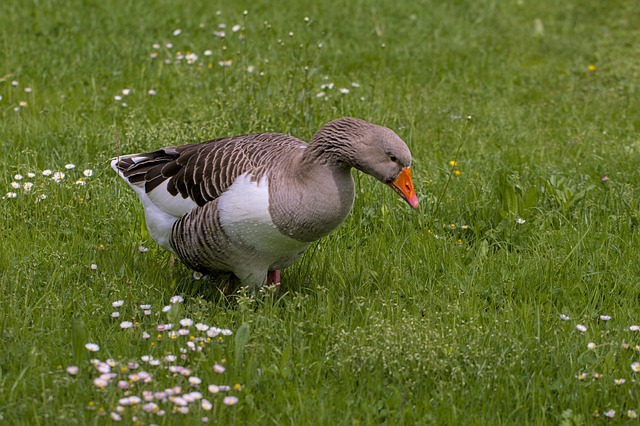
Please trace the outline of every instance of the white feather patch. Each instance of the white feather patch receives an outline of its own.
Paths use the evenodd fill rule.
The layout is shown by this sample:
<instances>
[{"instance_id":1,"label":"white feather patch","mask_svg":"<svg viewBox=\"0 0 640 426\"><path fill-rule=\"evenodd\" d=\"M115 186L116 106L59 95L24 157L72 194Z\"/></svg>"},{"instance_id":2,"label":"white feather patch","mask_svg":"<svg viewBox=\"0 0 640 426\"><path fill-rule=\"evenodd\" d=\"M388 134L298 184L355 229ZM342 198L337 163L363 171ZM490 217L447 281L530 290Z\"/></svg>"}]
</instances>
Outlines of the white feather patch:
<instances>
[{"instance_id":1,"label":"white feather patch","mask_svg":"<svg viewBox=\"0 0 640 426\"><path fill-rule=\"evenodd\" d=\"M265 258L259 259L270 265L280 262L287 264L289 260L293 261L308 247L309 243L301 242L283 234L279 231L273 222L269 210L269 187L267 178L263 177L258 181L253 180L251 174L242 174L234 182L220 197L218 203L220 222L222 228L232 241L237 241L254 249Z\"/></svg>"},{"instance_id":2,"label":"white feather patch","mask_svg":"<svg viewBox=\"0 0 640 426\"><path fill-rule=\"evenodd\" d=\"M146 224L151 237L162 247L167 250L173 252L171 245L171 234L174 223L196 206L196 203L189 198L185 199L179 194L173 197L167 190L168 181L164 182L148 194L146 192L144 188L144 183L136 184L131 183L120 171L117 167L118 158L114 158L111 163L112 168L117 172L137 194L142 203L145 215ZM141 161L145 158L141 157L128 156L135 162Z\"/></svg>"},{"instance_id":3,"label":"white feather patch","mask_svg":"<svg viewBox=\"0 0 640 426\"><path fill-rule=\"evenodd\" d=\"M147 194L150 201L163 211L174 216L181 217L190 212L197 205L190 197L184 198L178 193L175 197L168 192L167 188L169 180L167 179Z\"/></svg>"}]
</instances>

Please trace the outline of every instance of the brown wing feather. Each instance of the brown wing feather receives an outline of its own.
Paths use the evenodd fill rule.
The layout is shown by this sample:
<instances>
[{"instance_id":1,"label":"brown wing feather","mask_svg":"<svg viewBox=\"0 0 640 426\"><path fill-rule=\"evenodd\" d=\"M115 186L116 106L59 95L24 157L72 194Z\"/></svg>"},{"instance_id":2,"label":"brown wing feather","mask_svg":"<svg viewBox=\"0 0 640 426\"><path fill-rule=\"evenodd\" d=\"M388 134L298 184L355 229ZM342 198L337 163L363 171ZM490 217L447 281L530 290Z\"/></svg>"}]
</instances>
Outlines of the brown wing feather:
<instances>
[{"instance_id":1,"label":"brown wing feather","mask_svg":"<svg viewBox=\"0 0 640 426\"><path fill-rule=\"evenodd\" d=\"M168 147L149 153L123 157L116 166L131 183L143 183L147 194L168 179L167 190L174 196L179 193L185 198L191 198L197 205L202 206L220 196L241 174L254 170L259 176L270 163L275 163L278 157L295 148L308 145L306 143L289 135L274 133L259 133L227 138L214 139L203 143Z\"/></svg>"}]
</instances>

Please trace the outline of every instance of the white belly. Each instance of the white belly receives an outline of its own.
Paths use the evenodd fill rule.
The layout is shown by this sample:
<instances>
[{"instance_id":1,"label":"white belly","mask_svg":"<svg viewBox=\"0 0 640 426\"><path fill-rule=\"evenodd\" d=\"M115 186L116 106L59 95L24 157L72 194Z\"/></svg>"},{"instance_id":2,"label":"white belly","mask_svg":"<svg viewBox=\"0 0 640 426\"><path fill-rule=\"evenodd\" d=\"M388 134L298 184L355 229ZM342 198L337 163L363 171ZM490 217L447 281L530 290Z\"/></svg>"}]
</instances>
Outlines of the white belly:
<instances>
[{"instance_id":1,"label":"white belly","mask_svg":"<svg viewBox=\"0 0 640 426\"><path fill-rule=\"evenodd\" d=\"M271 218L269 210L269 197L268 180L265 176L258 181L252 180L252 175L242 174L234 182L220 197L218 203L220 225L230 240L249 248L247 252L247 262L265 265L272 269L278 269L288 266L295 261L310 244L299 241L281 233L274 224Z\"/></svg>"}]
</instances>

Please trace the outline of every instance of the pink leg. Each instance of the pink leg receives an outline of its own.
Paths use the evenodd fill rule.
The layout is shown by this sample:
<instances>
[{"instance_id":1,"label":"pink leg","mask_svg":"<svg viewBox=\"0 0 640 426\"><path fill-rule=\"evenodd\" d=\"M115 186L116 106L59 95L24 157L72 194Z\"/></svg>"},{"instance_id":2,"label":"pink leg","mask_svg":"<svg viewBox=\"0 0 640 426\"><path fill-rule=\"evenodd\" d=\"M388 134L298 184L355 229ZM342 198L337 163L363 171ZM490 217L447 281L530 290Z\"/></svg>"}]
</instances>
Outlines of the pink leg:
<instances>
[{"instance_id":1,"label":"pink leg","mask_svg":"<svg viewBox=\"0 0 640 426\"><path fill-rule=\"evenodd\" d=\"M267 281L266 284L267 286L271 285L275 285L275 290L276 294L278 293L281 280L280 275L280 270L274 270L272 271L268 271Z\"/></svg>"}]
</instances>

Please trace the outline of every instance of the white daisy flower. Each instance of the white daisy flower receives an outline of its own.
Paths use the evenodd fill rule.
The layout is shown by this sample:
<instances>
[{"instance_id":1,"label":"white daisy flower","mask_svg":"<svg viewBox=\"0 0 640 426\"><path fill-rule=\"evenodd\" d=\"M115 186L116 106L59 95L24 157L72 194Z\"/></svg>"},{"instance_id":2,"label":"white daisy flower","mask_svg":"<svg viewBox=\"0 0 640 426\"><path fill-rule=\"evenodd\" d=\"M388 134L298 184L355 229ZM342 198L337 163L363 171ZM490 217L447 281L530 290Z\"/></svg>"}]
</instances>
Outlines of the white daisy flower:
<instances>
[{"instance_id":1,"label":"white daisy flower","mask_svg":"<svg viewBox=\"0 0 640 426\"><path fill-rule=\"evenodd\" d=\"M159 406L156 403L150 402L147 403L142 406L144 412L151 413L156 412L159 410Z\"/></svg>"},{"instance_id":2,"label":"white daisy flower","mask_svg":"<svg viewBox=\"0 0 640 426\"><path fill-rule=\"evenodd\" d=\"M211 327L207 332L207 336L211 338L216 337L221 331L222 330L216 327Z\"/></svg>"},{"instance_id":3,"label":"white daisy flower","mask_svg":"<svg viewBox=\"0 0 640 426\"><path fill-rule=\"evenodd\" d=\"M198 60L198 56L194 53L190 53L188 54L187 54L185 58L186 58L188 64L193 64Z\"/></svg>"},{"instance_id":4,"label":"white daisy flower","mask_svg":"<svg viewBox=\"0 0 640 426\"><path fill-rule=\"evenodd\" d=\"M99 351L100 348L99 345L98 345L94 343L88 343L84 345L86 349L91 352L95 352Z\"/></svg>"},{"instance_id":5,"label":"white daisy flower","mask_svg":"<svg viewBox=\"0 0 640 426\"><path fill-rule=\"evenodd\" d=\"M95 379L94 380L93 382L95 386L100 388L104 388L108 385L108 381L100 377L99 377Z\"/></svg>"},{"instance_id":6,"label":"white daisy flower","mask_svg":"<svg viewBox=\"0 0 640 426\"><path fill-rule=\"evenodd\" d=\"M238 398L234 396L227 396L223 399L223 403L226 405L230 406L234 405L238 402Z\"/></svg>"}]
</instances>

